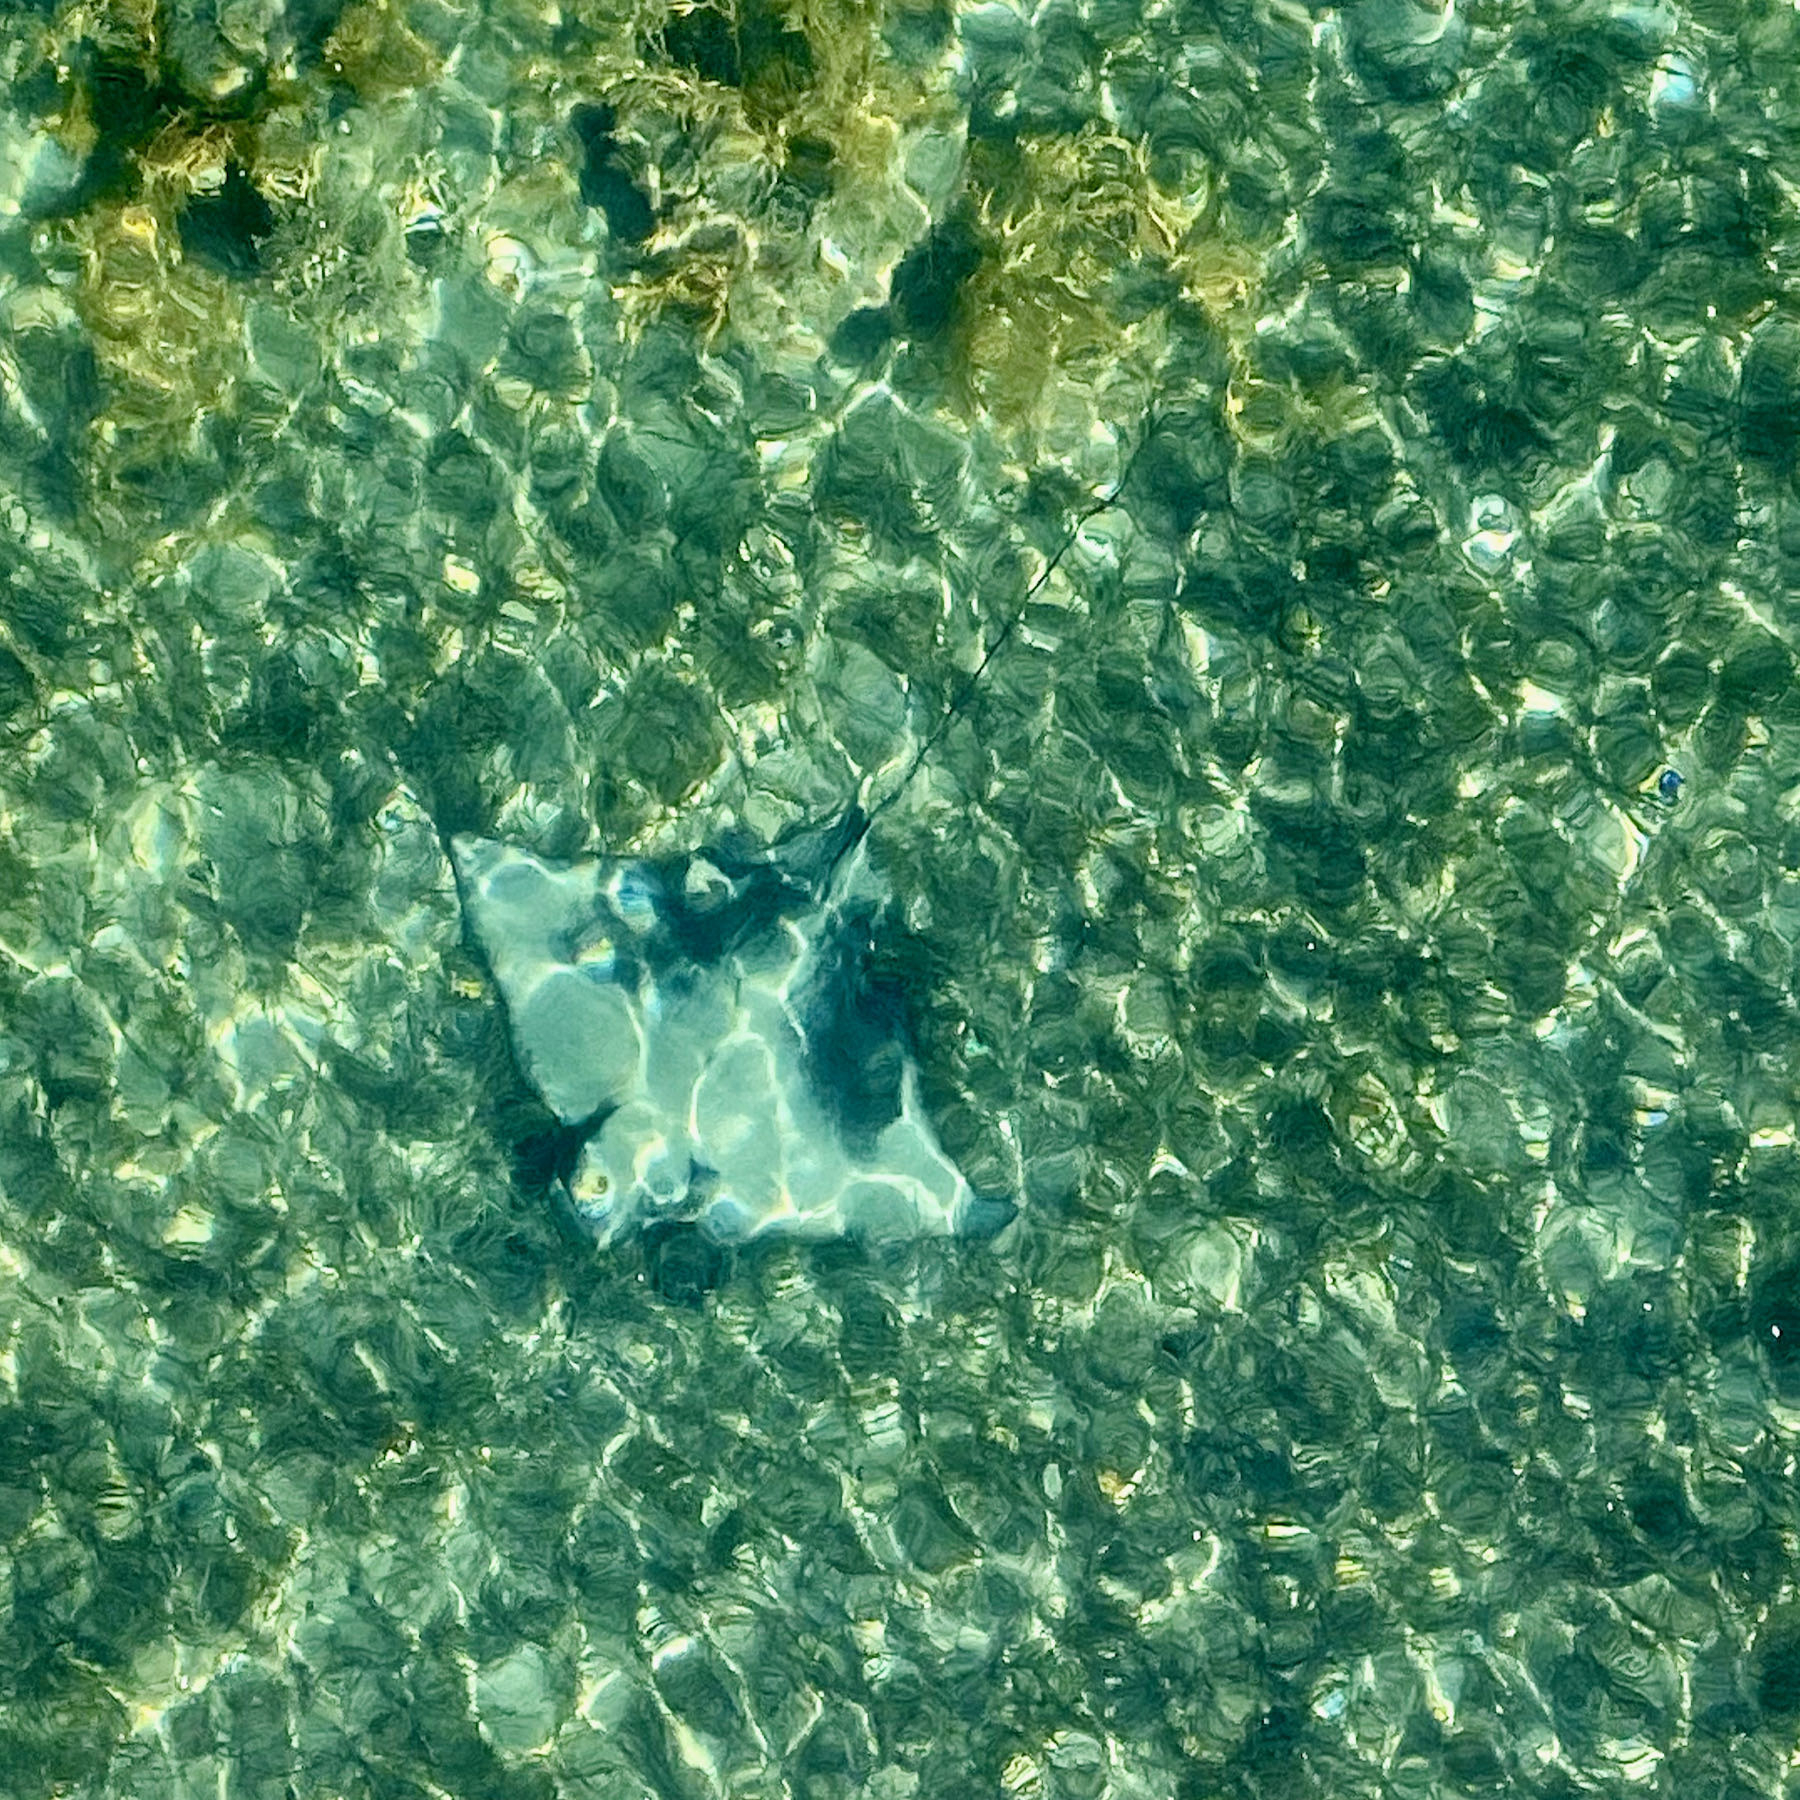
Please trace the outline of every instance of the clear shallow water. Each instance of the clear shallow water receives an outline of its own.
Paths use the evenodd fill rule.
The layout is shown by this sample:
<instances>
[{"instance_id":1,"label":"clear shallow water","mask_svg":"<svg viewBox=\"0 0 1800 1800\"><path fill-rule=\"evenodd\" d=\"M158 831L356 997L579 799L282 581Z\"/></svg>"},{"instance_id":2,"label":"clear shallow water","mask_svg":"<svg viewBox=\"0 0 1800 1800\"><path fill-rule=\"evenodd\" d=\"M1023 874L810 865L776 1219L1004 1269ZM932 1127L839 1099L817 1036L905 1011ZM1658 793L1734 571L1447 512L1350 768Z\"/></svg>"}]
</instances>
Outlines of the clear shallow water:
<instances>
[{"instance_id":1,"label":"clear shallow water","mask_svg":"<svg viewBox=\"0 0 1800 1800\"><path fill-rule=\"evenodd\" d=\"M308 4L219 12L170 0L150 35L132 8L14 7L0 23L0 489L0 1538L0 1765L19 1794L818 1796L1780 1791L1800 1703L1793 1599L1795 714L1792 605L1800 338L1788 314L1795 15L1704 10L983 8L694 12ZM935 1140L976 1192L1017 1194L1020 1216L993 1240L725 1247L654 1228L599 1249L551 1203L563 1124L518 1066L501 995L464 929L447 846L471 833L557 861L765 849L863 799L892 920L870 950Z\"/></svg>"}]
</instances>

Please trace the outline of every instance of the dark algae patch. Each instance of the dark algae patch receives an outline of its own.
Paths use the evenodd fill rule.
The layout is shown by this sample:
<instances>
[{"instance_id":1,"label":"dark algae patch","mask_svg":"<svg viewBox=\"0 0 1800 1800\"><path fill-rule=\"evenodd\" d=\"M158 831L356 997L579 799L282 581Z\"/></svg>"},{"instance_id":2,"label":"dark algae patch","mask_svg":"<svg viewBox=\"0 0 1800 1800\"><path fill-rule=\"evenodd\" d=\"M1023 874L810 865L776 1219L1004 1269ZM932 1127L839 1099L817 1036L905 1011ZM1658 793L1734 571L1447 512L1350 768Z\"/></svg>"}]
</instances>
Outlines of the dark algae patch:
<instances>
[{"instance_id":1,"label":"dark algae patch","mask_svg":"<svg viewBox=\"0 0 1800 1800\"><path fill-rule=\"evenodd\" d=\"M197 195L187 203L180 220L180 237L185 254L206 263L228 275L246 277L255 274L261 266L260 246L274 228L274 211L240 167L230 163L218 193Z\"/></svg>"},{"instance_id":2,"label":"dark algae patch","mask_svg":"<svg viewBox=\"0 0 1800 1800\"><path fill-rule=\"evenodd\" d=\"M641 243L650 235L654 221L654 211L624 162L614 132L616 113L610 106L583 103L572 111L570 123L583 152L580 174L580 192L582 201L603 211L613 236L625 245Z\"/></svg>"}]
</instances>

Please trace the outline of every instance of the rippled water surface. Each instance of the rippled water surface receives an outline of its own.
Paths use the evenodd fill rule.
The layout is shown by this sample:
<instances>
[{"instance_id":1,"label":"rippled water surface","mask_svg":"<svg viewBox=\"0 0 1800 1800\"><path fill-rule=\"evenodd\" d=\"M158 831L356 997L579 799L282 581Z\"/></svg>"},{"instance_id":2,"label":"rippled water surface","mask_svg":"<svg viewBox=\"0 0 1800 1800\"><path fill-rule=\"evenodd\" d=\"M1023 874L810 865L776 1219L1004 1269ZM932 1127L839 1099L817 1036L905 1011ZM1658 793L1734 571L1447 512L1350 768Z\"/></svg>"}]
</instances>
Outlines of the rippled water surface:
<instances>
[{"instance_id":1,"label":"rippled water surface","mask_svg":"<svg viewBox=\"0 0 1800 1800\"><path fill-rule=\"evenodd\" d=\"M1800 14L1772 5L1052 0L13 0L0 30L0 1788L25 1800L930 1800L1787 1793L1800 1713L1800 1243L1795 954L1799 931ZM979 1199L988 1230L830 1233L702 1229L699 1201L826 1154L873 1159L902 1106L943 1218ZM455 844L539 869L644 870L540 954L586 1007L522 1035L501 943L464 911ZM765 1059L705 1117L650 1070L666 1017L702 1020L681 1044Z\"/></svg>"}]
</instances>

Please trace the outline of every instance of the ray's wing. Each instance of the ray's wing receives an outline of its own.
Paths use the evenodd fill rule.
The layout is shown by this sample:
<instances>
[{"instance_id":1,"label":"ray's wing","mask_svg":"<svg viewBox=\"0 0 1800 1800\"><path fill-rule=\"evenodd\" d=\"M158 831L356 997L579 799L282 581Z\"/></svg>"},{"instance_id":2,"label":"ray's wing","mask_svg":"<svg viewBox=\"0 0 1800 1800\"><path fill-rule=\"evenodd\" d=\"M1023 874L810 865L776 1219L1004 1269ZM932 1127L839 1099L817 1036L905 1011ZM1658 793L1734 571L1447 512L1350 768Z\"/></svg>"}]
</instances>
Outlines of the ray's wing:
<instances>
[{"instance_id":1,"label":"ray's wing","mask_svg":"<svg viewBox=\"0 0 1800 1800\"><path fill-rule=\"evenodd\" d=\"M956 1231L990 1233L1012 1216L1010 1202L978 1199L940 1145L919 1101L917 1068L903 1033L894 989L870 969L871 910L883 899L866 870L850 866L864 827L856 818L791 849L787 866L721 854L660 864L598 859L559 866L497 841L460 836L451 845L469 924L500 989L520 1067L557 1118L586 1137L566 1190L585 1223L603 1240L659 1220L690 1219L721 1242L770 1234L888 1239Z\"/></svg>"}]
</instances>

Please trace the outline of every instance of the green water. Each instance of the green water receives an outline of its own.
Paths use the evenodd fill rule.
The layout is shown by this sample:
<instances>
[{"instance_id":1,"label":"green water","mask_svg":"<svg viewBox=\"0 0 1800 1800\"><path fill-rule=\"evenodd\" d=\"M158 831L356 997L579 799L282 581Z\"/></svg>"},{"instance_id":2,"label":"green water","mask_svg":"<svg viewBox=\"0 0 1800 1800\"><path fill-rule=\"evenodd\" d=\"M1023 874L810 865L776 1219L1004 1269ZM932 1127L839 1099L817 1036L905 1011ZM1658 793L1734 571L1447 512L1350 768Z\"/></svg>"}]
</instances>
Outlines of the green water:
<instances>
[{"instance_id":1,"label":"green water","mask_svg":"<svg viewBox=\"0 0 1800 1800\"><path fill-rule=\"evenodd\" d=\"M759 0L672 16L660 0L12 0L0 33L0 1793L154 1800L735 1800L1789 1794L1800 1727L1800 1233L1794 972L1799 919L1800 14L1777 4L1350 6ZM904 926L895 951L932 1126L973 1185L1021 1204L999 1239L702 1254L655 1233L598 1252L560 1225L527 1154L546 1124L459 914L444 845L470 831L560 858L770 842L862 802Z\"/></svg>"}]
</instances>

